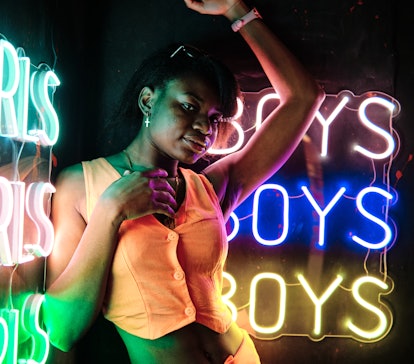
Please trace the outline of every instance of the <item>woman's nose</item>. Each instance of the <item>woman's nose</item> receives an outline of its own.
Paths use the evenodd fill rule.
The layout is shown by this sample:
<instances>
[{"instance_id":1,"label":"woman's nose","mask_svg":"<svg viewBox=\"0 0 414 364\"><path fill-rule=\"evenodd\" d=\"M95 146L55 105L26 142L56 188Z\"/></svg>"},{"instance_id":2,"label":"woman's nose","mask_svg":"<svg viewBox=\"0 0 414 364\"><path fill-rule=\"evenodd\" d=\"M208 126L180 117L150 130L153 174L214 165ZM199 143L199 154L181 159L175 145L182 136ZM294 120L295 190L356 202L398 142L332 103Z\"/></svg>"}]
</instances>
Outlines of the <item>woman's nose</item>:
<instances>
[{"instance_id":1,"label":"woman's nose","mask_svg":"<svg viewBox=\"0 0 414 364\"><path fill-rule=\"evenodd\" d=\"M209 116L200 116L196 118L193 124L193 128L196 130L200 131L203 135L211 135L212 133L212 125L208 117Z\"/></svg>"}]
</instances>

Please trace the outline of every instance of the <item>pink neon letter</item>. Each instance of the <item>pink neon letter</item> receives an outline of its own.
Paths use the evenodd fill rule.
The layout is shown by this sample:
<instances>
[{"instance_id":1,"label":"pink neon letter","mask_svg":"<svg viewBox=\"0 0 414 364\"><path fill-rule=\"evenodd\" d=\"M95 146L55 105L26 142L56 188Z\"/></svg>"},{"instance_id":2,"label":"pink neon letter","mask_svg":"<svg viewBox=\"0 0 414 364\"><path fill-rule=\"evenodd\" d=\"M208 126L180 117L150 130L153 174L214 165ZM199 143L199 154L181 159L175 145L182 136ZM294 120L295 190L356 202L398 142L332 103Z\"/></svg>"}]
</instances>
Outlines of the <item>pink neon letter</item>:
<instances>
[{"instance_id":1,"label":"pink neon letter","mask_svg":"<svg viewBox=\"0 0 414 364\"><path fill-rule=\"evenodd\" d=\"M54 237L54 229L52 224L44 210L44 197L46 193L52 193L56 191L52 184L43 182L39 182L37 183L32 183L27 190L26 201L26 208L29 216L35 224L38 232L38 236L37 243L31 244L25 244L25 249L33 254L46 257L51 253L53 247Z\"/></svg>"},{"instance_id":2,"label":"pink neon letter","mask_svg":"<svg viewBox=\"0 0 414 364\"><path fill-rule=\"evenodd\" d=\"M12 265L11 253L10 248L8 236L8 227L11 221L13 212L13 192L9 182L6 178L0 176L0 199L1 203L0 208L0 263L3 265Z\"/></svg>"}]
</instances>

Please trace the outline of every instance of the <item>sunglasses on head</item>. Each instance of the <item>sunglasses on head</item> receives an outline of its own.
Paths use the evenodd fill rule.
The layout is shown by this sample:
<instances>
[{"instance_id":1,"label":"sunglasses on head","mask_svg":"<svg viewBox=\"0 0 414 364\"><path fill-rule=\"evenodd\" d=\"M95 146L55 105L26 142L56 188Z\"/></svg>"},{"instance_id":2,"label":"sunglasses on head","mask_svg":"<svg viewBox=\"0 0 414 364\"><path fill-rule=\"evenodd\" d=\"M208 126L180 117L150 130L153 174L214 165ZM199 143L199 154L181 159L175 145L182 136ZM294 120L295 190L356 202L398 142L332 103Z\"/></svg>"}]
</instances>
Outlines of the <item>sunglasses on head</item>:
<instances>
[{"instance_id":1,"label":"sunglasses on head","mask_svg":"<svg viewBox=\"0 0 414 364\"><path fill-rule=\"evenodd\" d=\"M189 57L191 58L195 58L203 56L206 56L206 54L199 50L193 47L186 46L184 45L180 45L170 56L170 58L174 58L176 56L181 53L183 53Z\"/></svg>"}]
</instances>

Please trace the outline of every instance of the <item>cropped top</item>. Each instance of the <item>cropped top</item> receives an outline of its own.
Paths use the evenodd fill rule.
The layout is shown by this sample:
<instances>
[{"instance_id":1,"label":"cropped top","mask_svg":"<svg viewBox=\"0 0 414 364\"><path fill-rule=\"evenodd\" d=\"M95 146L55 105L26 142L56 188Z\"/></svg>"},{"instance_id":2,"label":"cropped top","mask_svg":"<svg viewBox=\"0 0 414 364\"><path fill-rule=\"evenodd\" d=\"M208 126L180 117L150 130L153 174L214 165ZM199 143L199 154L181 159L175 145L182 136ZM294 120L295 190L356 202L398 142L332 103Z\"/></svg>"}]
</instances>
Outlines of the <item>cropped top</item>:
<instances>
[{"instance_id":1,"label":"cropped top","mask_svg":"<svg viewBox=\"0 0 414 364\"><path fill-rule=\"evenodd\" d=\"M156 339L193 322L198 322L219 333L227 332L232 320L230 311L221 299L223 266L227 256L228 246L223 215L215 192L210 182L202 175L187 169L179 168L186 182L186 195L176 215L176 227L172 230L163 225L152 215L125 221L120 225L118 245L114 257L103 308L104 316L126 332L147 339ZM86 189L88 219L101 193L113 182L121 176L103 157L87 162L82 162Z\"/></svg>"}]
</instances>

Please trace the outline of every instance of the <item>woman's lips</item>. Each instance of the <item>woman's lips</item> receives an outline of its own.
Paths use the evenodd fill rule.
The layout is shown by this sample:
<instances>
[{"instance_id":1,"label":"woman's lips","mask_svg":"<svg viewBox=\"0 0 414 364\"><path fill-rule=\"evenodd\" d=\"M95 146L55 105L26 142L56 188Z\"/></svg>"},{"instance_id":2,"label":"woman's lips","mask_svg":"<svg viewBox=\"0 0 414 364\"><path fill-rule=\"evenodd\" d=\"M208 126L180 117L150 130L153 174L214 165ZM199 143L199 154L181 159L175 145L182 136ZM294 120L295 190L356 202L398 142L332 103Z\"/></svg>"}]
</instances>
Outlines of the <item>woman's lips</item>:
<instances>
[{"instance_id":1,"label":"woman's lips","mask_svg":"<svg viewBox=\"0 0 414 364\"><path fill-rule=\"evenodd\" d=\"M189 146L192 151L199 154L205 152L208 148L208 142L206 141L191 137L184 137L183 139L185 143Z\"/></svg>"}]
</instances>

